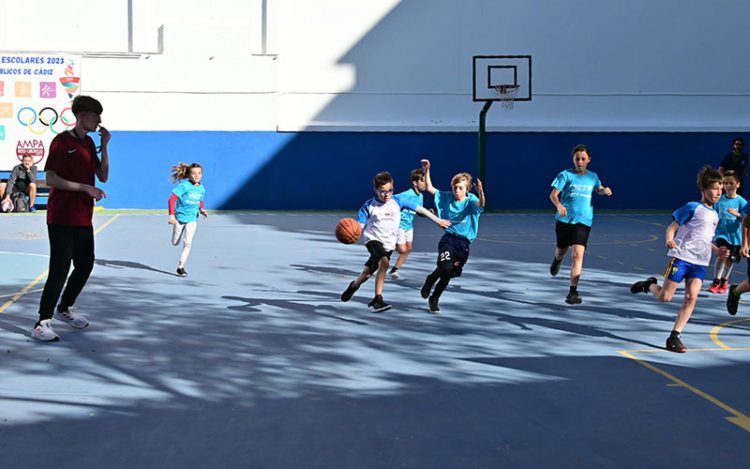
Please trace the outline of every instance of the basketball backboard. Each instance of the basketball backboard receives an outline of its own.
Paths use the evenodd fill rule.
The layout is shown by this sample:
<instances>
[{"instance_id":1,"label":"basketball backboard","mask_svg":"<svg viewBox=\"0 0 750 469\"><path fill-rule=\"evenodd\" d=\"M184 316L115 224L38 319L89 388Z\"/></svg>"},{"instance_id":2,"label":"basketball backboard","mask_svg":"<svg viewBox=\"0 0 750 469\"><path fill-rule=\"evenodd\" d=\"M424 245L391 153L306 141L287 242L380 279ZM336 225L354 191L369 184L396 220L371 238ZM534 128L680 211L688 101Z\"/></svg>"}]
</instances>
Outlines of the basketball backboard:
<instances>
[{"instance_id":1,"label":"basketball backboard","mask_svg":"<svg viewBox=\"0 0 750 469\"><path fill-rule=\"evenodd\" d=\"M511 86L519 86L513 101L530 101L532 97L531 55L475 55L473 59L473 101L498 101L503 100L495 88L502 85Z\"/></svg>"}]
</instances>

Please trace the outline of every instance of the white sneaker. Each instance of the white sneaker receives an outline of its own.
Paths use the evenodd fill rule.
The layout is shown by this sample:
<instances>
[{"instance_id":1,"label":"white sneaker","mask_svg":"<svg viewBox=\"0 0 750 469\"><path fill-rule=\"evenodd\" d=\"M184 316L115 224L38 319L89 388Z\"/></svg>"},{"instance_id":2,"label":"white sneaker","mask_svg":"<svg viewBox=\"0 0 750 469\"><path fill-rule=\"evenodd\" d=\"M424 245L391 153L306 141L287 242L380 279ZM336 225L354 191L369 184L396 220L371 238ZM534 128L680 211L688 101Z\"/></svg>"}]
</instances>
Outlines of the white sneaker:
<instances>
[{"instance_id":1,"label":"white sneaker","mask_svg":"<svg viewBox=\"0 0 750 469\"><path fill-rule=\"evenodd\" d=\"M33 330L31 334L31 338L41 341L58 341L59 337L54 331L51 326L52 319L47 319L41 321Z\"/></svg>"},{"instance_id":2,"label":"white sneaker","mask_svg":"<svg viewBox=\"0 0 750 469\"><path fill-rule=\"evenodd\" d=\"M75 313L75 309L73 306L69 306L66 311L61 312L57 309L55 310L54 317L56 319L66 323L72 327L77 329L81 329L86 328L89 324L88 320L83 316L79 314Z\"/></svg>"},{"instance_id":3,"label":"white sneaker","mask_svg":"<svg viewBox=\"0 0 750 469\"><path fill-rule=\"evenodd\" d=\"M395 272L391 272L390 275L391 280L402 280L405 278L398 272L400 271L393 271Z\"/></svg>"}]
</instances>

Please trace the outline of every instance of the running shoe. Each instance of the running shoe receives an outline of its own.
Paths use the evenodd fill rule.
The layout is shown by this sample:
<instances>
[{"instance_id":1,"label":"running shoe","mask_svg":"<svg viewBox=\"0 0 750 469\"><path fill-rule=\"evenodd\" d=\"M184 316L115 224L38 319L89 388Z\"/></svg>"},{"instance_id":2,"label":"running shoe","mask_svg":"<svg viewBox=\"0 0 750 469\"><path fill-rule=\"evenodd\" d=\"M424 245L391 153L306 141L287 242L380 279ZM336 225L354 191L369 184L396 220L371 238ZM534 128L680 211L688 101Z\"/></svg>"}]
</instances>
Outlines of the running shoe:
<instances>
[{"instance_id":1,"label":"running shoe","mask_svg":"<svg viewBox=\"0 0 750 469\"><path fill-rule=\"evenodd\" d=\"M553 260L550 266L550 272L551 276L555 277L559 273L562 261L562 259L558 260L557 258L553 258Z\"/></svg>"},{"instance_id":2,"label":"running shoe","mask_svg":"<svg viewBox=\"0 0 750 469\"><path fill-rule=\"evenodd\" d=\"M51 326L52 319L47 319L39 322L39 323L33 330L31 334L31 338L41 341L48 342L55 341L59 341L59 337L54 331Z\"/></svg>"},{"instance_id":3,"label":"running shoe","mask_svg":"<svg viewBox=\"0 0 750 469\"><path fill-rule=\"evenodd\" d=\"M428 301L429 311L432 313L437 314L441 311L440 310L438 302L439 298L433 295L429 297Z\"/></svg>"},{"instance_id":4,"label":"running shoe","mask_svg":"<svg viewBox=\"0 0 750 469\"><path fill-rule=\"evenodd\" d=\"M186 277L188 276L187 272L184 268L180 267L178 267L176 271L177 276L182 277Z\"/></svg>"},{"instance_id":5,"label":"running shoe","mask_svg":"<svg viewBox=\"0 0 750 469\"><path fill-rule=\"evenodd\" d=\"M72 327L76 329L82 329L86 328L89 324L88 320L83 316L75 312L75 308L73 306L69 306L66 310L61 311L58 307L54 314L54 318L61 321L66 323Z\"/></svg>"},{"instance_id":6,"label":"running shoe","mask_svg":"<svg viewBox=\"0 0 750 469\"><path fill-rule=\"evenodd\" d=\"M376 295L373 299L368 305L368 307L373 309L374 312L383 312L391 309L391 305L384 302L381 295Z\"/></svg>"},{"instance_id":7,"label":"running shoe","mask_svg":"<svg viewBox=\"0 0 750 469\"><path fill-rule=\"evenodd\" d=\"M729 314L733 316L737 314L740 298L740 295L736 293L737 285L732 285L729 289L726 302L726 308Z\"/></svg>"},{"instance_id":8,"label":"running shoe","mask_svg":"<svg viewBox=\"0 0 750 469\"><path fill-rule=\"evenodd\" d=\"M630 289L631 293L648 293L649 291L650 285L658 283L656 277L650 277L644 281L635 282Z\"/></svg>"},{"instance_id":9,"label":"running shoe","mask_svg":"<svg viewBox=\"0 0 750 469\"><path fill-rule=\"evenodd\" d=\"M684 353L688 350L686 346L682 343L679 337L671 337L666 340L666 350L677 353Z\"/></svg>"},{"instance_id":10,"label":"running shoe","mask_svg":"<svg viewBox=\"0 0 750 469\"><path fill-rule=\"evenodd\" d=\"M582 303L582 298L578 292L571 292L565 297L565 302L572 305L574 304L578 304Z\"/></svg>"},{"instance_id":11,"label":"running shoe","mask_svg":"<svg viewBox=\"0 0 750 469\"><path fill-rule=\"evenodd\" d=\"M350 300L355 292L357 291L359 287L358 286L354 287L354 281L352 281L347 288L341 295L341 301L346 302Z\"/></svg>"}]
</instances>

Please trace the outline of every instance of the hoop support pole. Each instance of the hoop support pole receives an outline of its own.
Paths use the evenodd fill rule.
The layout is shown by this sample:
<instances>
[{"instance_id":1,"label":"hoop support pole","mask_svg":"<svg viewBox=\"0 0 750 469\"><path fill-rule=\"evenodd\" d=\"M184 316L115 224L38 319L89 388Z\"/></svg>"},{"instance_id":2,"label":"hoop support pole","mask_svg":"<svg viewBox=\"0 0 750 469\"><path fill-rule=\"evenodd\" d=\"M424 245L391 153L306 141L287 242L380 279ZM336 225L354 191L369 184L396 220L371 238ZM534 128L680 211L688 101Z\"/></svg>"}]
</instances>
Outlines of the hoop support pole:
<instances>
[{"instance_id":1,"label":"hoop support pole","mask_svg":"<svg viewBox=\"0 0 750 469\"><path fill-rule=\"evenodd\" d=\"M494 101L486 101L479 115L478 149L478 168L477 177L484 182L486 173L486 115Z\"/></svg>"}]
</instances>

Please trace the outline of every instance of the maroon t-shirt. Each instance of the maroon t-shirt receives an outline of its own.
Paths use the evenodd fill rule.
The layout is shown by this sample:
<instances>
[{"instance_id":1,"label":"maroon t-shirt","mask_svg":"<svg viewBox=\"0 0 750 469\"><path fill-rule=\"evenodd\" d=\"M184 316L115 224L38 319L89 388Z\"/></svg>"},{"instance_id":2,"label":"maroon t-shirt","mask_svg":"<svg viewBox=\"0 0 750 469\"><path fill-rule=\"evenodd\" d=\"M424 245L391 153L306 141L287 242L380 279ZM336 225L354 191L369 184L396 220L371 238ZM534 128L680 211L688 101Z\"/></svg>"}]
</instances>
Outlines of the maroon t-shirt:
<instances>
[{"instance_id":1,"label":"maroon t-shirt","mask_svg":"<svg viewBox=\"0 0 750 469\"><path fill-rule=\"evenodd\" d=\"M91 185L95 185L95 174L101 163L97 155L93 140L88 135L83 139L79 139L68 131L59 134L52 140L47 161L45 167L45 171L53 171L60 177L69 181ZM83 226L92 226L94 199L85 192L75 192L51 188L47 206L47 224L54 225Z\"/></svg>"}]
</instances>

